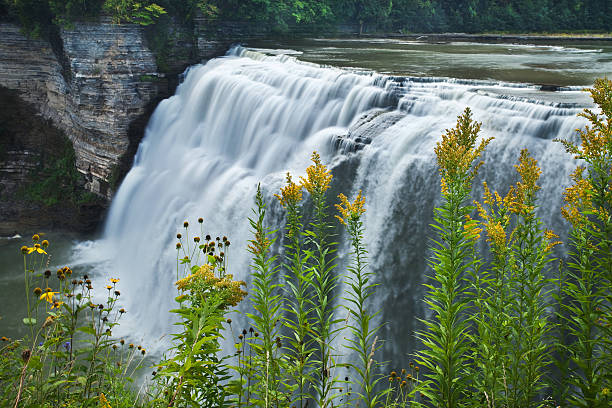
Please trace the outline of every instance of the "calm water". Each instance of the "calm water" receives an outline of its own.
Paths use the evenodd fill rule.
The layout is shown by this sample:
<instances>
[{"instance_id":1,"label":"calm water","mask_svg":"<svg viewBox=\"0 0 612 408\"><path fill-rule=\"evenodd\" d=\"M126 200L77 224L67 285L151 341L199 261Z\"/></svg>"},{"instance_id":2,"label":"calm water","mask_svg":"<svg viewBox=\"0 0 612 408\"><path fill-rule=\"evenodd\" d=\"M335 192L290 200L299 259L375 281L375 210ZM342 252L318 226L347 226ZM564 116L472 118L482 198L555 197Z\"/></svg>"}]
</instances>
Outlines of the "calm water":
<instances>
[{"instance_id":1,"label":"calm water","mask_svg":"<svg viewBox=\"0 0 612 408\"><path fill-rule=\"evenodd\" d=\"M461 79L495 81L582 88L591 85L597 77L612 76L612 42L603 41L586 43L559 43L548 45L504 44L490 44L466 42L433 43L392 39L310 39L282 43L267 41L248 43L249 47L269 49L284 49L301 60L334 66L371 70L391 75L425 77L444 77ZM535 96L540 99L549 101L582 102L589 100L580 96L546 92L541 92L528 97Z\"/></svg>"}]
</instances>

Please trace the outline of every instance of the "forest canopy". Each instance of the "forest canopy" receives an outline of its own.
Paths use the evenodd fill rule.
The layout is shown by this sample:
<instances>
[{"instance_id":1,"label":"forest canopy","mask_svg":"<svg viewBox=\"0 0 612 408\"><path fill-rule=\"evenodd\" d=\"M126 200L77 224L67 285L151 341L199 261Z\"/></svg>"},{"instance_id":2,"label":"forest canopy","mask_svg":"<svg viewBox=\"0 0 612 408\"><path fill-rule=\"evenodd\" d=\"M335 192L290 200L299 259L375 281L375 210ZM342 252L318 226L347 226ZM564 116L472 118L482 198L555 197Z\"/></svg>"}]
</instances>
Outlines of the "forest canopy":
<instances>
[{"instance_id":1,"label":"forest canopy","mask_svg":"<svg viewBox=\"0 0 612 408\"><path fill-rule=\"evenodd\" d=\"M51 27L69 26L73 21L97 19L101 16L108 16L116 23L136 23L144 25L152 24L163 14L184 21L191 21L198 13L207 18L229 21L252 21L269 25L279 31L288 31L297 26L311 28L314 33L321 27L343 24L357 25L370 31L403 32L462 32L473 33L496 31L521 32L612 31L612 0L0 0L0 14L3 20L18 21L31 34L44 34Z\"/></svg>"}]
</instances>

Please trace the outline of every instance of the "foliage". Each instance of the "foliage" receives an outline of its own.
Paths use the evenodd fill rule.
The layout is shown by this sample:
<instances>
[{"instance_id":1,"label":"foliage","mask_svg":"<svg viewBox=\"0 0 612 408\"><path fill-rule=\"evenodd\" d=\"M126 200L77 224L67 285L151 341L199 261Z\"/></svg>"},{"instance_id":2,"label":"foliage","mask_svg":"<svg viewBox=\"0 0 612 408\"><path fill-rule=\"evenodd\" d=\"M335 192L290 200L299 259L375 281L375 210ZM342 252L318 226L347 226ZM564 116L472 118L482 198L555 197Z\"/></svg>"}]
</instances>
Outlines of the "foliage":
<instances>
[{"instance_id":1,"label":"foliage","mask_svg":"<svg viewBox=\"0 0 612 408\"><path fill-rule=\"evenodd\" d=\"M95 304L92 284L87 275L77 280L68 266L58 269L54 279L50 270L41 271L48 265L49 257L47 250L50 243L46 240L41 241L37 233L32 239L32 247L23 246L26 314L22 321L29 329L29 334L21 339L13 341L3 338L4 344L0 348L0 406L23 407L72 406L95 407L103 394L115 406L132 406L138 399L129 388L131 377L145 354L145 348L112 339L112 331L125 311L117 305L120 293L117 287L118 279L112 279L105 289L107 296L103 303Z\"/></svg>"},{"instance_id":2,"label":"foliage","mask_svg":"<svg viewBox=\"0 0 612 408\"><path fill-rule=\"evenodd\" d=\"M568 152L584 162L585 167L578 167L572 176L574 184L566 189L563 215L571 224L572 247L567 265L568 280L562 288L563 309L560 313L561 322L567 329L570 335L569 340L563 347L568 352L561 354L570 358L568 371L570 402L573 406L586 407L608 406L611 398L601 390L612 390L612 378L609 368L612 363L612 352L611 347L612 331L609 324L612 319L612 209L612 80L600 79L590 91L593 100L600 110L601 115L587 108L581 115L589 120L590 126L579 132L581 144L577 145L569 141L562 141Z\"/></svg>"},{"instance_id":3,"label":"foliage","mask_svg":"<svg viewBox=\"0 0 612 408\"><path fill-rule=\"evenodd\" d=\"M152 406L197 407L224 407L229 393L223 386L223 382L229 379L229 370L224 357L217 356L221 350L219 344L226 314L231 307L235 307L247 294L241 289L245 282L233 280L233 275L226 273L227 262L224 248L229 248L229 242L225 237L222 243L219 238L213 242L210 236L205 236L205 242L200 244L201 236L193 237L194 244L189 243L188 222L184 222L185 239L178 233L177 254L177 277L176 286L181 293L176 299L180 307L171 311L179 316L180 320L175 324L182 329L173 336L173 344L157 367L155 392L152 401ZM179 265L183 265L183 273L179 273ZM202 237L202 217L199 221ZM200 265L201 257L205 262Z\"/></svg>"},{"instance_id":4,"label":"foliage","mask_svg":"<svg viewBox=\"0 0 612 408\"><path fill-rule=\"evenodd\" d=\"M110 13L113 22L117 24L126 23L134 23L145 26L152 24L160 16L167 12L160 6L155 3L148 4L139 2L135 0L105 0L104 5L104 10Z\"/></svg>"},{"instance_id":5,"label":"foliage","mask_svg":"<svg viewBox=\"0 0 612 408\"><path fill-rule=\"evenodd\" d=\"M438 235L432 246L434 256L430 262L435 274L431 277L434 283L425 285L429 288L425 301L433 314L432 318L423 321L427 330L418 334L426 350L418 354L417 362L427 368L426 379L421 386L421 392L436 406L457 407L465 403L472 379L471 344L469 334L469 323L465 316L470 303L468 292L468 274L478 267L479 260L471 256L474 243L471 234L463 232L470 229L467 219L473 208L467 204L473 178L480 164L476 161L490 140L489 138L476 145L480 124L472 121L469 107L458 120L456 128L448 130L435 149L441 176L443 204L435 209L434 226Z\"/></svg>"},{"instance_id":6,"label":"foliage","mask_svg":"<svg viewBox=\"0 0 612 408\"><path fill-rule=\"evenodd\" d=\"M446 131L435 148L441 179L441 204L435 209L430 263L432 274L425 300L430 313L418 335L423 347L408 370L391 371L386 388L375 355L380 347L376 314L367 308L376 288L373 272L368 271L362 218L366 202L360 192L352 203L341 193L337 219L347 227L351 248L349 266L344 276L339 273L326 195L333 177L316 152L299 185L287 174L287 183L276 196L286 212L283 259L273 252L277 231L266 225L267 204L258 186L251 226L252 310L245 315L251 325L235 339L235 355L223 357L220 345L225 323L233 330L226 314L246 296L241 283L226 272L230 240L205 236L200 218L200 235L190 238L187 221L184 234L178 234L176 271L178 331L173 337L173 345L158 365L149 402L130 392L128 373L144 349L112 340L112 330L125 310L118 308L118 279L111 279L105 302L94 305L91 279L71 279L72 271L67 266L58 270L55 284L46 268L48 242L35 235L31 246L23 246L27 337L14 341L4 338L0 351L0 406L162 406L257 407L306 406L313 402L322 407L363 405L369 407L443 406L448 407L548 407L553 406L608 407L612 401L610 368L612 355L612 81L597 80L590 94L599 110L585 110L582 114L591 124L579 132L580 144L562 140L565 148L584 164L573 173L573 185L566 189L563 215L571 224L569 260L555 269L552 248L560 244L555 233L545 228L537 215L540 168L526 150L522 150L516 167L518 180L503 197L484 183L484 200L471 205L470 196L481 154L491 139L479 138L480 124L473 121L469 108L458 119L456 127ZM344 300L345 328L338 319L338 300ZM336 361L343 351L355 358L343 366ZM489 257L477 245L485 231ZM349 285L344 295L337 292L340 277ZM339 368L349 371L343 382L339 379ZM553 357L562 371L556 374L552 369ZM555 400L543 398L554 391Z\"/></svg>"},{"instance_id":7,"label":"foliage","mask_svg":"<svg viewBox=\"0 0 612 408\"><path fill-rule=\"evenodd\" d=\"M375 351L381 347L376 334L381 327L373 325L373 321L380 312L371 313L367 308L366 303L373 294L376 286L373 282L373 273L367 269L367 253L363 241L364 228L361 218L365 210L365 200L360 191L353 203L349 202L346 196L342 194L338 196L342 204L335 204L341 216L336 216L347 228L352 246L352 251L351 255L353 263L348 269L350 276L348 280L349 289L347 297L343 299L349 303L345 307L349 315L348 326L351 336L348 340L347 348L358 356L357 363L348 363L349 367L355 372L357 380L352 381L358 388L356 400L352 402L360 406L359 399L368 408L373 408L379 405L386 393L390 395L390 391L376 392L376 386L383 378L376 373L377 365L373 359ZM411 394L405 380L399 384L401 399L405 399Z\"/></svg>"}]
</instances>

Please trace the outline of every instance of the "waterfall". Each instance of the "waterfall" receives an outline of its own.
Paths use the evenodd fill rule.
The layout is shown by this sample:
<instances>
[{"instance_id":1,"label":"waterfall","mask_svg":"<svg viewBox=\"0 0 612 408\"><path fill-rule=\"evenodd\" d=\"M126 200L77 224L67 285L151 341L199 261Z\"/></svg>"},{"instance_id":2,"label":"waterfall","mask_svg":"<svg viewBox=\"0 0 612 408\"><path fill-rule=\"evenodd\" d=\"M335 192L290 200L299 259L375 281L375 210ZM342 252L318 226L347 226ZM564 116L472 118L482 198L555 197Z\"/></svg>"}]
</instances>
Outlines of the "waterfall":
<instances>
[{"instance_id":1,"label":"waterfall","mask_svg":"<svg viewBox=\"0 0 612 408\"><path fill-rule=\"evenodd\" d=\"M481 135L495 138L487 150L477 183L484 180L504 194L516 179L514 168L520 149L527 147L543 169L539 211L546 225L562 233L567 229L559 214L563 189L575 164L553 138L574 138L575 129L584 125L578 106L534 100L535 87L486 81L392 77L369 72L356 72L301 62L286 55L269 56L237 47L225 56L188 69L175 95L159 104L150 121L132 167L113 199L103 238L97 245L107 256L105 276L119 277L129 319L121 325L130 333L150 341L172 331L169 310L174 307L176 267L175 236L187 219L192 225L191 234L198 230L197 217L204 217L204 231L214 237L227 235L232 243L229 253L230 272L238 278L248 280L249 262L246 246L249 235L248 221L257 184L261 184L268 203L270 221L279 228L283 212L273 196L284 183L285 173L302 176L315 149L334 172L330 201L341 191L352 198L360 188L367 199L365 222L370 265L381 285L373 306L387 323L380 334L385 343L382 358L407 367L408 353L413 352L417 318L423 316L422 287L427 270L425 257L433 209L439 197L439 182L433 149L445 129L452 127L466 106L471 106L475 119L483 123ZM349 249L341 241L339 253L341 263Z\"/></svg>"}]
</instances>

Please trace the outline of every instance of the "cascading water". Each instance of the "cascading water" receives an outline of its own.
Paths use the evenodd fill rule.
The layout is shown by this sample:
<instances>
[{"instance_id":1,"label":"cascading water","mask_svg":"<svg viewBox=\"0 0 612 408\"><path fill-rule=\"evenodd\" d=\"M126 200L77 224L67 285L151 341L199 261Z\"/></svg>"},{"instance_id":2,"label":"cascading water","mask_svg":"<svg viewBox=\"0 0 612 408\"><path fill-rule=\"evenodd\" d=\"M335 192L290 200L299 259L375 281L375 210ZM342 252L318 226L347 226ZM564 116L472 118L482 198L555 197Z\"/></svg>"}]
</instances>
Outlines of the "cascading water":
<instances>
[{"instance_id":1,"label":"cascading water","mask_svg":"<svg viewBox=\"0 0 612 408\"><path fill-rule=\"evenodd\" d=\"M560 218L561 193L575 164L553 137L569 138L584 121L575 116L581 109L517 97L517 85L486 82L399 78L369 73L358 73L300 62L288 56L268 56L237 47L226 56L189 69L175 95L159 104L151 120L132 167L113 200L103 240L95 244L107 254L112 277L121 277L121 286L131 319L121 325L133 335L151 341L172 331L170 313L175 298L176 256L174 237L185 221L204 217L205 231L213 236L227 235L232 243L229 253L230 271L239 278L248 280L248 221L257 184L261 182L269 207L270 221L278 227L282 221L282 210L272 195L283 185L286 171L302 176L315 149L333 169L334 179L330 201L340 192L353 196L361 188L367 198L366 235L370 264L381 286L374 307L386 323L380 335L385 342L383 359L405 367L413 349L416 319L424 315L422 299L430 221L440 188L433 150L445 128L453 127L457 117L467 105L473 109L475 119L483 122L482 135L495 137L484 157L486 163L479 175L492 187L504 192L515 179L514 166L521 148L527 147L543 169L540 213L546 225L561 232L566 228ZM341 244L340 257L348 252ZM523 87L532 94L535 88Z\"/></svg>"}]
</instances>

